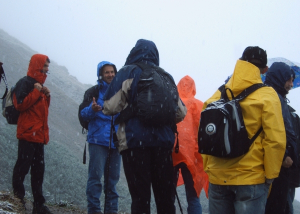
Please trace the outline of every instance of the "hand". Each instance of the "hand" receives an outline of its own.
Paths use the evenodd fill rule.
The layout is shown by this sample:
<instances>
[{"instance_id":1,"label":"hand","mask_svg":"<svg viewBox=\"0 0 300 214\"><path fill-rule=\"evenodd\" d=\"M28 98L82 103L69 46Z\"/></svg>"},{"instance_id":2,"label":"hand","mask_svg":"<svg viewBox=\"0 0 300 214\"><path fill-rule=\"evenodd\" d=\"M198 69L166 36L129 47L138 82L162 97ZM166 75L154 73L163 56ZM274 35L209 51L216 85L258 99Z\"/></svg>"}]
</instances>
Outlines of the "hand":
<instances>
[{"instance_id":1,"label":"hand","mask_svg":"<svg viewBox=\"0 0 300 214\"><path fill-rule=\"evenodd\" d=\"M50 95L50 91L47 87L43 86L41 90L41 92L43 92L48 98Z\"/></svg>"},{"instance_id":2,"label":"hand","mask_svg":"<svg viewBox=\"0 0 300 214\"><path fill-rule=\"evenodd\" d=\"M92 109L94 112L98 112L102 110L102 107L96 103L98 102L95 101L95 97L93 97Z\"/></svg>"},{"instance_id":3,"label":"hand","mask_svg":"<svg viewBox=\"0 0 300 214\"><path fill-rule=\"evenodd\" d=\"M288 168L292 166L293 162L293 161L288 155L283 162L282 165L283 167Z\"/></svg>"},{"instance_id":4,"label":"hand","mask_svg":"<svg viewBox=\"0 0 300 214\"><path fill-rule=\"evenodd\" d=\"M40 83L35 83L34 86L34 88L39 89L37 90L41 91L43 87L42 86Z\"/></svg>"}]
</instances>

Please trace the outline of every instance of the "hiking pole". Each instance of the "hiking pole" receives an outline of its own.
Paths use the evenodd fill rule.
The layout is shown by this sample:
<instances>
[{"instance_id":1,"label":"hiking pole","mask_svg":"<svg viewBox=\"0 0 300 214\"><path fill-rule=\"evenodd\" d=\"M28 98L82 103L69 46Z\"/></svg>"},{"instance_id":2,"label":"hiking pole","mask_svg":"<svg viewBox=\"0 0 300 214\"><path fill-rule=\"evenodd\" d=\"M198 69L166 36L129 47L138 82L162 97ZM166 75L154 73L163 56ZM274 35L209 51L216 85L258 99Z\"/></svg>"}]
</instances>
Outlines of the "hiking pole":
<instances>
[{"instance_id":1,"label":"hiking pole","mask_svg":"<svg viewBox=\"0 0 300 214\"><path fill-rule=\"evenodd\" d=\"M112 139L113 125L113 116L111 116L111 120L110 135L109 146L107 159L106 164L106 173L107 171L105 178L104 177L105 187L105 192L104 190L105 195L104 208L104 213L106 213L106 203L107 199L108 195L107 197L108 189L107 191L108 186L109 176L109 166L111 151L111 143Z\"/></svg>"},{"instance_id":2,"label":"hiking pole","mask_svg":"<svg viewBox=\"0 0 300 214\"><path fill-rule=\"evenodd\" d=\"M177 191L176 185L177 185L177 183L175 184L174 182L175 193L178 203L181 213L182 214L183 214L183 212L179 198ZM179 174L179 170L178 168L177 175L177 181L178 181Z\"/></svg>"}]
</instances>

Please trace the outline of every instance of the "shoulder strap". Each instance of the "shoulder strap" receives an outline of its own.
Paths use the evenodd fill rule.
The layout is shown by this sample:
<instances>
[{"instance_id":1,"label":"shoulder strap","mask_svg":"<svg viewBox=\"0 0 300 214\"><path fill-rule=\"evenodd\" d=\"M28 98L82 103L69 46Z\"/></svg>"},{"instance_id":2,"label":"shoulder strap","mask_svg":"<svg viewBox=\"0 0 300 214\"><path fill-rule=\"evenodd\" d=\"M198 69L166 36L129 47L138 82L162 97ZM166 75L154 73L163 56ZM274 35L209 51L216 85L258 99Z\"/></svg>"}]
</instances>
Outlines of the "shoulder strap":
<instances>
[{"instance_id":1,"label":"shoulder strap","mask_svg":"<svg viewBox=\"0 0 300 214\"><path fill-rule=\"evenodd\" d=\"M96 100L98 99L99 95L99 89L98 85L95 85L93 88L93 90L92 95L95 96Z\"/></svg>"},{"instance_id":2,"label":"shoulder strap","mask_svg":"<svg viewBox=\"0 0 300 214\"><path fill-rule=\"evenodd\" d=\"M254 141L262 131L263 129L263 127L260 127L260 128L257 132L257 133L250 139L251 145Z\"/></svg>"},{"instance_id":3,"label":"shoulder strap","mask_svg":"<svg viewBox=\"0 0 300 214\"><path fill-rule=\"evenodd\" d=\"M245 90L235 97L236 100L240 101L247 97L249 95L256 90L262 87L268 86L267 85L259 83L260 84L255 84L245 89ZM256 133L256 134L250 139L251 145L254 141L262 131L263 129L263 127L260 127L260 128Z\"/></svg>"},{"instance_id":4,"label":"shoulder strap","mask_svg":"<svg viewBox=\"0 0 300 214\"><path fill-rule=\"evenodd\" d=\"M260 83L259 84L255 84L247 88L234 98L235 99L239 101L243 100L245 98L253 92L262 87L268 86L267 85Z\"/></svg>"},{"instance_id":5,"label":"shoulder strap","mask_svg":"<svg viewBox=\"0 0 300 214\"><path fill-rule=\"evenodd\" d=\"M222 85L217 89L222 93L223 92L225 88L225 84L224 84Z\"/></svg>"}]
</instances>

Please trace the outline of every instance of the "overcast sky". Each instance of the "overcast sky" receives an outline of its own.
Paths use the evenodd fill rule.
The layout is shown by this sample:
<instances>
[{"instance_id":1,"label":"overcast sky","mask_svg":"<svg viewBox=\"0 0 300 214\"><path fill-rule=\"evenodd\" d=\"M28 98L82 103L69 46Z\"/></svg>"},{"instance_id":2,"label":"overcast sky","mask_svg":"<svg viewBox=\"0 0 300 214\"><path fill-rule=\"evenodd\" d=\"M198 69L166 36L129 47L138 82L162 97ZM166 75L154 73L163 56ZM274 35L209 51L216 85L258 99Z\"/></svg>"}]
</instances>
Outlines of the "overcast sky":
<instances>
[{"instance_id":1,"label":"overcast sky","mask_svg":"<svg viewBox=\"0 0 300 214\"><path fill-rule=\"evenodd\" d=\"M184 75L189 75L195 80L197 91L196 97L203 101L209 98L215 91L233 71L236 61L247 46L259 46L267 51L268 58L282 57L294 62L300 63L300 1L296 0L281 1L277 0L259 0L245 1L241 0L181 1L170 0L166 1L160 0L145 1L141 0L111 1L93 0L0 0L0 28L27 45L37 52L48 55L50 59L67 68L70 74L76 76L79 81L84 83L95 84L97 78L96 73L97 64L101 61L106 60L115 64L119 70L124 65L127 55L138 39L142 38L151 40L155 42L159 51L161 66L174 77L176 84ZM300 87L291 91L288 97L291 101L291 105L300 113L299 97ZM296 198L300 201L300 190Z\"/></svg>"}]
</instances>

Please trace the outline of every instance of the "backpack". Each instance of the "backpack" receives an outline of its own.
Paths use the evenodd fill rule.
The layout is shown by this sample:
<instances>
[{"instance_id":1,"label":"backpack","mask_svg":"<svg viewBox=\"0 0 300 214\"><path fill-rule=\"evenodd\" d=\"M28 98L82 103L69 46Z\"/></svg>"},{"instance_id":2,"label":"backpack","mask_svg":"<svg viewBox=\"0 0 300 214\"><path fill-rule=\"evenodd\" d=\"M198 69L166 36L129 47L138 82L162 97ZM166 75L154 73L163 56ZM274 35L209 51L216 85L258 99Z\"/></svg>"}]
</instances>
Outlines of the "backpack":
<instances>
[{"instance_id":1,"label":"backpack","mask_svg":"<svg viewBox=\"0 0 300 214\"><path fill-rule=\"evenodd\" d=\"M78 115L79 121L82 127L82 131L83 135L85 133L84 129L87 130L88 130L88 127L89 121L86 121L82 118L81 113L82 109L89 106L93 100L93 96L94 98L95 96L96 102L99 96L99 90L98 85L95 85L85 91L84 97L82 102L79 106Z\"/></svg>"},{"instance_id":2,"label":"backpack","mask_svg":"<svg viewBox=\"0 0 300 214\"><path fill-rule=\"evenodd\" d=\"M1 84L1 80L2 78L5 83L6 87L5 92L2 98L0 99L4 99L6 96L8 92L8 86L4 70L2 66L3 64L4 63L0 62L0 82Z\"/></svg>"},{"instance_id":3,"label":"backpack","mask_svg":"<svg viewBox=\"0 0 300 214\"><path fill-rule=\"evenodd\" d=\"M115 120L115 124L119 124L121 122L126 121L135 116L139 118L142 123L147 126L154 126L167 125L176 126L175 122L176 114L178 108L178 100L179 96L176 85L172 77L160 67L146 64L144 63L137 63L135 64L143 70L140 76L137 86L137 93L136 100L132 105L125 108Z\"/></svg>"},{"instance_id":4,"label":"backpack","mask_svg":"<svg viewBox=\"0 0 300 214\"><path fill-rule=\"evenodd\" d=\"M11 89L9 89L7 94L5 98L3 99L2 104L2 114L6 119L8 124L16 125L17 124L20 113L15 107L13 103L13 95L15 87L16 86L12 86Z\"/></svg>"},{"instance_id":5,"label":"backpack","mask_svg":"<svg viewBox=\"0 0 300 214\"><path fill-rule=\"evenodd\" d=\"M218 100L207 105L207 108L201 112L200 127L199 125L198 139L199 153L218 157L231 158L238 157L248 152L251 145L263 129L261 127L255 135L249 140L247 132L244 122L241 108L239 102L256 90L267 85L261 84L255 84L242 91L238 96L234 97L232 91L224 85L219 88L221 92L221 98ZM233 99L229 100L225 90L230 90Z\"/></svg>"}]
</instances>

